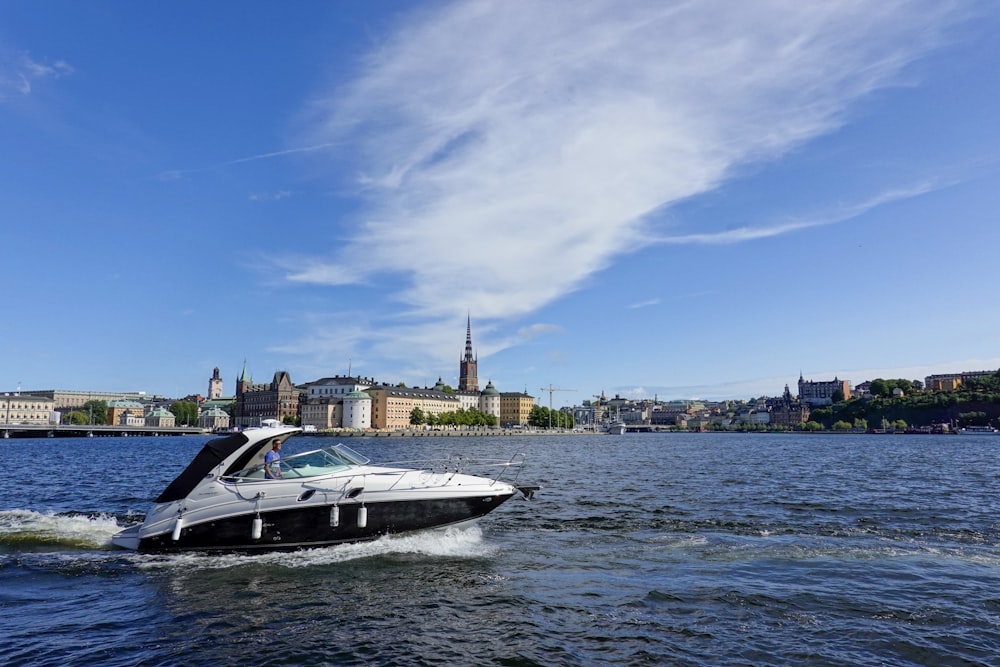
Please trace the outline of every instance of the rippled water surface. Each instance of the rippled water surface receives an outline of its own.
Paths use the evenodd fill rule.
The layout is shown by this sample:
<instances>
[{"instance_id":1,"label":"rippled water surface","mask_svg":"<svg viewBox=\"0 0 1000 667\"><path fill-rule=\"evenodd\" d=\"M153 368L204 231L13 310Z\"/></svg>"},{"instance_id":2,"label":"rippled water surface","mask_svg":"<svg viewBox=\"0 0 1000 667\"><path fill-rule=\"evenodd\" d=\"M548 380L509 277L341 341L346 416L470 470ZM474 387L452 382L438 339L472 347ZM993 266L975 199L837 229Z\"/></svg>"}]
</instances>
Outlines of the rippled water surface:
<instances>
[{"instance_id":1,"label":"rippled water surface","mask_svg":"<svg viewBox=\"0 0 1000 667\"><path fill-rule=\"evenodd\" d=\"M147 556L109 549L109 538L120 526L135 521L208 438L109 438L0 441L5 476L0 488L0 655L7 665L579 665L1000 665L1000 468L1000 436L954 436L631 434L623 436L350 439L348 444L377 460L462 455L506 457L523 450L530 463L519 481L543 485L534 502L509 501L471 530L396 536L365 544L256 556ZM290 440L285 454L332 443L316 437Z\"/></svg>"}]
</instances>

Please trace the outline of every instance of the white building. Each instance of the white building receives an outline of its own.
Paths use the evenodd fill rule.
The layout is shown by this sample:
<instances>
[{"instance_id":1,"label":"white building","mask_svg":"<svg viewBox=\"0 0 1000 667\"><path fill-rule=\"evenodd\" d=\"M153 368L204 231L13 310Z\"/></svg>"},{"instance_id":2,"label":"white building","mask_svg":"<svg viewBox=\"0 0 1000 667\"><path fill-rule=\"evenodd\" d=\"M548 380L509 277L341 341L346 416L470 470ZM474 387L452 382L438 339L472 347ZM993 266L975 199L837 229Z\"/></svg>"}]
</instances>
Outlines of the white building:
<instances>
[{"instance_id":1,"label":"white building","mask_svg":"<svg viewBox=\"0 0 1000 667\"><path fill-rule=\"evenodd\" d=\"M46 397L15 393L0 395L0 424L8 425L13 424L24 424L45 425L58 423L58 413L54 413L54 400Z\"/></svg>"},{"instance_id":2,"label":"white building","mask_svg":"<svg viewBox=\"0 0 1000 667\"><path fill-rule=\"evenodd\" d=\"M343 397L342 404L342 423L344 428L357 429L366 429L371 428L372 403L372 399L370 395L362 391L354 391Z\"/></svg>"},{"instance_id":3,"label":"white building","mask_svg":"<svg viewBox=\"0 0 1000 667\"><path fill-rule=\"evenodd\" d=\"M300 405L302 426L313 426L319 429L338 428L342 426L352 428L370 428L370 397L369 397L368 420L364 426L347 426L344 399L353 393L362 392L374 384L373 380L362 378L334 376L313 382L308 385L305 405ZM354 423L362 418L353 413L350 418ZM355 396L355 402L361 399Z\"/></svg>"}]
</instances>

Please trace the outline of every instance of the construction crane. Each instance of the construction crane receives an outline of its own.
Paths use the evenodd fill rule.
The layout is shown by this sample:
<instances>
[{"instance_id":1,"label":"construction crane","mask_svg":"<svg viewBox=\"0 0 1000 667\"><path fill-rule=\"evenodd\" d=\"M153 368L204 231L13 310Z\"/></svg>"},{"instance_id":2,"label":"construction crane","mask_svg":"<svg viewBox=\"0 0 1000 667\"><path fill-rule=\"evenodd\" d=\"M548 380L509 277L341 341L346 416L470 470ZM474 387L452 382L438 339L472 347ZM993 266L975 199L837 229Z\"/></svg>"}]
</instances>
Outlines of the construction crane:
<instances>
[{"instance_id":1,"label":"construction crane","mask_svg":"<svg viewBox=\"0 0 1000 667\"><path fill-rule=\"evenodd\" d=\"M549 414L549 423L548 428L551 429L552 425L553 397L553 393L559 391L574 392L578 390L572 389L555 388L551 383L547 388L540 388L540 391L548 391L550 399L549 404L550 411Z\"/></svg>"}]
</instances>

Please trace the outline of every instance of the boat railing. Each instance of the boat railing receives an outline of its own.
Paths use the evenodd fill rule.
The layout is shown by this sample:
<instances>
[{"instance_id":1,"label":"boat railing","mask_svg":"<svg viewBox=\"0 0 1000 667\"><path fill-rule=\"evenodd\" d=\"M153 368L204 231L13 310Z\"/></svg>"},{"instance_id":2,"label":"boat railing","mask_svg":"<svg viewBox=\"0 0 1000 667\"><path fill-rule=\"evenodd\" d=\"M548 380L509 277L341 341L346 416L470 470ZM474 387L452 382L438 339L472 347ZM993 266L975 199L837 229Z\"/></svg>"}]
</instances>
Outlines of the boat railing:
<instances>
[{"instance_id":1,"label":"boat railing","mask_svg":"<svg viewBox=\"0 0 1000 667\"><path fill-rule=\"evenodd\" d=\"M375 465L386 467L398 467L452 475L459 474L473 474L491 479L493 483L504 481L511 483L515 482L525 464L525 453L517 453L509 459L475 458L469 458L459 455L453 455L445 459L420 459L385 462L380 462Z\"/></svg>"},{"instance_id":2,"label":"boat railing","mask_svg":"<svg viewBox=\"0 0 1000 667\"><path fill-rule=\"evenodd\" d=\"M509 459L469 458L456 454L445 459L420 459L372 463L376 467L392 469L376 472L369 470L360 475L399 476L389 488L394 488L406 475L413 472L446 475L442 485L447 485L456 474L472 474L491 480L491 485L503 481L511 484L515 483L525 463L525 454L517 453ZM282 480L301 479L331 475L337 478L351 478L360 474L354 470L356 465L365 465L370 460L348 449L351 454L344 458L329 455L329 450L334 449L343 455L343 451L339 445L334 448L309 452L284 458L270 465L280 470ZM266 464L261 463L220 478L222 482L239 484L245 482L273 480L265 476Z\"/></svg>"}]
</instances>

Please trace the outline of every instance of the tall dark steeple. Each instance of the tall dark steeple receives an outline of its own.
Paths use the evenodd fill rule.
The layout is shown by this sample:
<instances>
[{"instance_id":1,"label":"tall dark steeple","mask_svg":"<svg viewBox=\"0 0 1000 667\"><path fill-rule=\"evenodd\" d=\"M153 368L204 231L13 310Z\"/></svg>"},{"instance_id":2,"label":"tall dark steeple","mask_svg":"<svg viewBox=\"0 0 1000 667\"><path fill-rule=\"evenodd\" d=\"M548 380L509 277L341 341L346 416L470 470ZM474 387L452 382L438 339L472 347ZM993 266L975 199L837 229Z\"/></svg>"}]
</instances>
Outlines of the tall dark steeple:
<instances>
[{"instance_id":1,"label":"tall dark steeple","mask_svg":"<svg viewBox=\"0 0 1000 667\"><path fill-rule=\"evenodd\" d=\"M223 388L223 381L220 375L220 369L216 366L213 371L213 374L209 381L208 390L208 399L211 400L217 399L222 396Z\"/></svg>"},{"instance_id":2,"label":"tall dark steeple","mask_svg":"<svg viewBox=\"0 0 1000 667\"><path fill-rule=\"evenodd\" d=\"M459 391L479 391L478 387L477 368L478 364L477 357L473 357L473 352L471 336L471 316L467 317L467 334L464 357L460 360Z\"/></svg>"}]
</instances>

